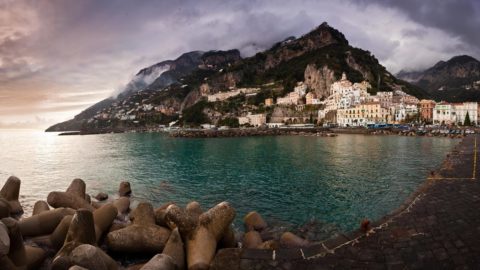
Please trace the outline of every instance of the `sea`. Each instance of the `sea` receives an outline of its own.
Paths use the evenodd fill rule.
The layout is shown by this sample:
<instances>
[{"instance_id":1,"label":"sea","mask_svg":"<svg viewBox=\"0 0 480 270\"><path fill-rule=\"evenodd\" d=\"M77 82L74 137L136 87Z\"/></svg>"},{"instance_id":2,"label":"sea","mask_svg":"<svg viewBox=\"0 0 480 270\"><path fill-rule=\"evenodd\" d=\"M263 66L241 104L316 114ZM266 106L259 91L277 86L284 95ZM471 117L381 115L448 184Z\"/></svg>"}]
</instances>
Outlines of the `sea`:
<instances>
[{"instance_id":1,"label":"sea","mask_svg":"<svg viewBox=\"0 0 480 270\"><path fill-rule=\"evenodd\" d=\"M172 138L164 133L135 133L68 136L29 130L0 130L0 186L11 174L21 178L20 200L28 217L36 200L45 200L50 191L64 191L73 179L80 178L87 183L87 193L93 197L99 192L106 192L114 200L120 181L129 181L132 187L134 203L133 207L141 201L149 201L156 207L166 202L172 201L182 206L193 200L198 201L205 210L223 201L227 201L237 210L234 225L239 231L243 229L242 219L246 213L257 210L271 225L306 233L311 240L322 240L339 233L346 233L356 229L363 219L377 220L399 207L412 192L427 179L428 173L440 165L448 152L460 141L446 138L356 135L340 135L336 137L294 136L219 138Z\"/></svg>"}]
</instances>

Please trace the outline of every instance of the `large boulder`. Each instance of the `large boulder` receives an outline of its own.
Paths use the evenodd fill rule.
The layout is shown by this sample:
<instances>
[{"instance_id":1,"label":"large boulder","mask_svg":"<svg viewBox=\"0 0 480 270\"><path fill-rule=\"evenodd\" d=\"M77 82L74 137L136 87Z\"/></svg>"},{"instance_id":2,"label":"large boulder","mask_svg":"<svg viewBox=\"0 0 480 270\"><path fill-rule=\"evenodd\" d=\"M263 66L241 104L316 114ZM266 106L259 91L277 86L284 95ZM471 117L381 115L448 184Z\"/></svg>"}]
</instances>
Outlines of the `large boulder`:
<instances>
[{"instance_id":1,"label":"large boulder","mask_svg":"<svg viewBox=\"0 0 480 270\"><path fill-rule=\"evenodd\" d=\"M10 204L10 208L11 214L19 214L23 213L23 209L19 201L19 196L21 180L18 178L14 176L10 176L7 180L4 185L0 191L0 197L4 198Z\"/></svg>"}]
</instances>

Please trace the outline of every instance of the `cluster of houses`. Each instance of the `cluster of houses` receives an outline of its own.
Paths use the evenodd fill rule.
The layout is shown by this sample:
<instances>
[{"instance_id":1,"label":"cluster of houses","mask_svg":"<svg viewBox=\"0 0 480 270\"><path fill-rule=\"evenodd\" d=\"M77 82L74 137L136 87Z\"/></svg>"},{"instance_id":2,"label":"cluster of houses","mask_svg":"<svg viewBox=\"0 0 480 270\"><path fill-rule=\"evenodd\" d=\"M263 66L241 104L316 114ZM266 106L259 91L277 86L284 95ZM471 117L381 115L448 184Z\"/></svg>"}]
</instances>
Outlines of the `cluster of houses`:
<instances>
[{"instance_id":1,"label":"cluster of houses","mask_svg":"<svg viewBox=\"0 0 480 270\"><path fill-rule=\"evenodd\" d=\"M325 101L325 108L319 111L319 119L345 127L350 126L366 126L370 124L397 124L416 121L426 123L431 123L439 125L446 125L457 124L462 125L468 122L471 124L477 124L478 114L478 103L474 102L454 103L441 102L437 103L433 100L419 99L400 90L389 92L379 92L375 95L370 95L367 91L371 86L366 82L352 84L343 73L341 80L331 85L331 94ZM329 112L335 112L330 115Z\"/></svg>"},{"instance_id":2,"label":"cluster of houses","mask_svg":"<svg viewBox=\"0 0 480 270\"><path fill-rule=\"evenodd\" d=\"M317 122L336 125L342 127L357 127L375 124L397 124L414 122L429 123L440 125L449 125L454 124L463 125L467 122L473 125L478 124L479 114L478 103L474 102L454 103L441 102L437 103L433 100L419 99L400 90L385 92L378 92L374 95L369 94L368 90L372 86L367 82L353 83L349 81L343 72L341 79L330 86L330 96L320 101L313 92L308 92L308 87L302 82L298 83L294 90L283 97L277 98L276 105L282 106L290 106L319 105ZM238 117L240 125L247 124L254 126L259 126L263 125L272 126L282 125L282 123L266 123L267 119L263 114L250 115ZM275 105L273 98L269 98L265 100L266 107Z\"/></svg>"},{"instance_id":3,"label":"cluster of houses","mask_svg":"<svg viewBox=\"0 0 480 270\"><path fill-rule=\"evenodd\" d=\"M167 115L172 115L178 113L171 107L163 105L155 105L150 103L150 99L151 93L144 91L139 91L139 92L129 97L121 102L113 102L110 106L99 111L87 122L92 122L96 120L110 120L131 121L134 123L138 123L138 119L143 116L150 114L161 113Z\"/></svg>"},{"instance_id":4,"label":"cluster of houses","mask_svg":"<svg viewBox=\"0 0 480 270\"><path fill-rule=\"evenodd\" d=\"M275 103L273 98L265 98L265 106L294 106L296 111L303 110L306 105L313 105L313 108L318 108L317 123L330 124L343 127L367 126L373 124L397 124L413 122L430 123L438 125L449 125L480 124L480 111L476 102L453 103L441 102L437 103L433 100L421 100L400 90L396 90L392 92L378 92L374 95L369 94L368 90L372 86L367 82L351 83L344 73L339 81L333 83L330 88L330 95L324 99L318 99L314 92L309 90L306 84L299 82L292 92L277 98ZM167 115L172 115L180 113L169 106L149 104L151 93L141 91L120 102L116 102L96 114L90 121L118 119L116 120L138 122L139 118L145 115L160 113ZM223 101L241 94L252 96L259 94L260 88L240 88L238 89L229 89L229 91L210 94L206 91L202 92L209 102ZM249 114L238 117L239 125L279 127L285 123L268 123L266 114Z\"/></svg>"}]
</instances>

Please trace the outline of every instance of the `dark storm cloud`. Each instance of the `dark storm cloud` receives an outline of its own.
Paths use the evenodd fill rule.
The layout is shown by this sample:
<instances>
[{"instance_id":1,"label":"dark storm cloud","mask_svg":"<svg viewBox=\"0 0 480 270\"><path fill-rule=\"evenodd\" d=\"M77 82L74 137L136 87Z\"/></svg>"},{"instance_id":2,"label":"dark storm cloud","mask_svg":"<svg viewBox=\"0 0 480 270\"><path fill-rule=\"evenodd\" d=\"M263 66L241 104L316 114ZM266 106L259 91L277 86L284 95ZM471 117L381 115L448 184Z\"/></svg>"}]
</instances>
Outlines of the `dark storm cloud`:
<instances>
[{"instance_id":1,"label":"dark storm cloud","mask_svg":"<svg viewBox=\"0 0 480 270\"><path fill-rule=\"evenodd\" d=\"M366 1L362 3L377 3L387 8L395 8L403 12L412 20L425 26L440 29L454 36L459 38L478 52L480 45L480 1L476 0L435 0L429 1L407 0L397 1L399 0L380 0Z\"/></svg>"},{"instance_id":2,"label":"dark storm cloud","mask_svg":"<svg viewBox=\"0 0 480 270\"><path fill-rule=\"evenodd\" d=\"M329 1L316 1L312 0L290 1L285 0L257 1L183 0L179 1L129 0L102 1L92 0L55 0L47 1L25 0L0 0L0 119L4 123L12 120L12 115L19 114L20 108L28 108L25 112L32 112L29 119L23 112L21 122L30 122L36 119L50 119L63 120L72 116L81 109L105 97L129 81L139 69L163 60L176 58L182 53L194 50L230 49L239 48L243 56L250 56L289 36L299 36L311 30L324 21L343 32L352 45L371 51L390 71L396 72L402 69L421 69L458 54L472 54L475 58L480 56L478 47L480 36L475 32L479 27L479 1L473 0L447 1L395 1L391 0L355 1L351 0Z\"/></svg>"}]
</instances>

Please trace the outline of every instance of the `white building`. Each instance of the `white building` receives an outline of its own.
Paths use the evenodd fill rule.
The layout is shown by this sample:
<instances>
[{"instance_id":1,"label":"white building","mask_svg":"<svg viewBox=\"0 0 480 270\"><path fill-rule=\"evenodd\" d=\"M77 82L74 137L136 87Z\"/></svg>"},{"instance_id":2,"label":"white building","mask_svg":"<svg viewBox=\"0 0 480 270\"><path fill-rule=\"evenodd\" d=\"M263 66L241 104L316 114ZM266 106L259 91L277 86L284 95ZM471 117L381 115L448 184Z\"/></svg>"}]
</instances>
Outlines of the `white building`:
<instances>
[{"instance_id":1,"label":"white building","mask_svg":"<svg viewBox=\"0 0 480 270\"><path fill-rule=\"evenodd\" d=\"M320 120L324 119L326 114L325 110L318 110L318 116L317 116L319 120Z\"/></svg>"},{"instance_id":2,"label":"white building","mask_svg":"<svg viewBox=\"0 0 480 270\"><path fill-rule=\"evenodd\" d=\"M207 124L201 124L201 127L204 129L211 129L215 128L215 125L210 124L206 123Z\"/></svg>"},{"instance_id":3,"label":"white building","mask_svg":"<svg viewBox=\"0 0 480 270\"><path fill-rule=\"evenodd\" d=\"M294 87L294 92L299 94L300 97L302 97L306 95L307 87L307 85L302 82L299 82L295 88Z\"/></svg>"},{"instance_id":4,"label":"white building","mask_svg":"<svg viewBox=\"0 0 480 270\"><path fill-rule=\"evenodd\" d=\"M377 94L375 96L371 96L377 99L376 101L380 102L380 103L383 107L388 108L392 106L393 102L393 92L377 92Z\"/></svg>"},{"instance_id":5,"label":"white building","mask_svg":"<svg viewBox=\"0 0 480 270\"><path fill-rule=\"evenodd\" d=\"M331 94L325 101L324 104L326 105L325 109L325 113L330 111L344 108L348 108L365 102L368 100L370 95L368 94L367 89L371 87L369 83L365 81L364 82L352 84L347 78L345 73L343 73L341 80L333 83L330 90Z\"/></svg>"},{"instance_id":6,"label":"white building","mask_svg":"<svg viewBox=\"0 0 480 270\"><path fill-rule=\"evenodd\" d=\"M249 114L246 116L242 117L238 117L239 125L244 125L248 124L257 127L266 124L266 115L264 114Z\"/></svg>"},{"instance_id":7,"label":"white building","mask_svg":"<svg viewBox=\"0 0 480 270\"><path fill-rule=\"evenodd\" d=\"M409 117L414 117L417 113L418 115L418 109L417 105L413 104L398 103L394 103L390 108L391 108L391 112L393 112L393 118L394 122L399 123L404 121Z\"/></svg>"},{"instance_id":8,"label":"white building","mask_svg":"<svg viewBox=\"0 0 480 270\"><path fill-rule=\"evenodd\" d=\"M420 102L419 99L400 90L396 90L394 93L393 97L393 101L396 103L402 103L413 104L417 104Z\"/></svg>"},{"instance_id":9,"label":"white building","mask_svg":"<svg viewBox=\"0 0 480 270\"><path fill-rule=\"evenodd\" d=\"M456 124L463 125L465 121L467 113L469 114L470 122L474 125L478 123L478 103L474 102L454 103L454 104L443 102L439 102L441 103L437 103L433 111L433 124Z\"/></svg>"},{"instance_id":10,"label":"white building","mask_svg":"<svg viewBox=\"0 0 480 270\"><path fill-rule=\"evenodd\" d=\"M143 110L145 111L149 111L153 109L155 107L153 105L149 104L143 104Z\"/></svg>"},{"instance_id":11,"label":"white building","mask_svg":"<svg viewBox=\"0 0 480 270\"><path fill-rule=\"evenodd\" d=\"M467 113L468 113L470 121L472 124L476 124L478 121L477 117L478 113L478 103L474 102L465 102L463 103L453 104L453 108L455 113L455 121L457 124L461 124L463 125L465 121Z\"/></svg>"},{"instance_id":12,"label":"white building","mask_svg":"<svg viewBox=\"0 0 480 270\"><path fill-rule=\"evenodd\" d=\"M321 104L320 100L317 98L315 93L314 92L311 92L307 93L305 97L306 99L306 104L308 105L312 105Z\"/></svg>"},{"instance_id":13,"label":"white building","mask_svg":"<svg viewBox=\"0 0 480 270\"><path fill-rule=\"evenodd\" d=\"M277 105L296 105L298 104L301 97L297 92L289 92L286 97L281 97L277 98Z\"/></svg>"},{"instance_id":14,"label":"white building","mask_svg":"<svg viewBox=\"0 0 480 270\"><path fill-rule=\"evenodd\" d=\"M444 102L439 102L441 103L437 103L433 111L433 123L436 124L451 124L455 123L456 119L452 104L451 104Z\"/></svg>"},{"instance_id":15,"label":"white building","mask_svg":"<svg viewBox=\"0 0 480 270\"><path fill-rule=\"evenodd\" d=\"M283 123L267 123L265 124L269 127L267 128L277 128L285 126L285 124Z\"/></svg>"}]
</instances>

